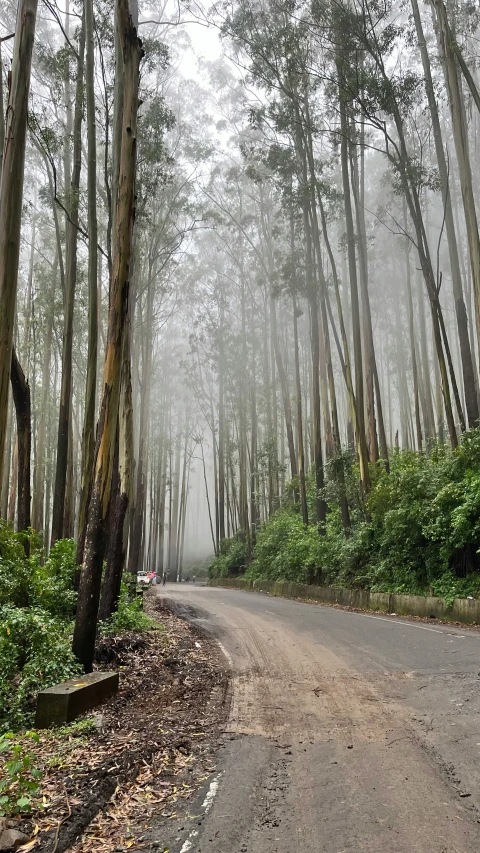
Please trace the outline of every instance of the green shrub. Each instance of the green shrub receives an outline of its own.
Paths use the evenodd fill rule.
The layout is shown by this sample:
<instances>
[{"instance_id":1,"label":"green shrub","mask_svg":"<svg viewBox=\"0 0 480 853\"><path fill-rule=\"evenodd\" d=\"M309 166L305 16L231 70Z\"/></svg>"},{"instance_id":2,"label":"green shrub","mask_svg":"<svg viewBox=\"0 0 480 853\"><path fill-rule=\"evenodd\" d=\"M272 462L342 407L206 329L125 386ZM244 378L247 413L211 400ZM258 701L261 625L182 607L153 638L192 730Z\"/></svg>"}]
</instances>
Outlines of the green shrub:
<instances>
[{"instance_id":1,"label":"green shrub","mask_svg":"<svg viewBox=\"0 0 480 853\"><path fill-rule=\"evenodd\" d=\"M319 558L319 538L315 527L305 527L299 515L283 510L278 512L259 530L254 555L254 559L248 571L248 576L272 579L295 580L299 582L308 582L317 570Z\"/></svg>"},{"instance_id":2,"label":"green shrub","mask_svg":"<svg viewBox=\"0 0 480 853\"><path fill-rule=\"evenodd\" d=\"M209 569L209 573L210 577L215 578L226 577L230 575L236 576L245 572L247 564L247 545L242 536L238 535L230 539L221 540L220 553L214 560Z\"/></svg>"},{"instance_id":3,"label":"green shrub","mask_svg":"<svg viewBox=\"0 0 480 853\"><path fill-rule=\"evenodd\" d=\"M58 540L51 549L45 564L42 565L37 555L32 574L31 603L40 606L53 616L70 621L74 618L76 605L77 594L74 588L74 578L76 570L76 543L72 540Z\"/></svg>"},{"instance_id":4,"label":"green shrub","mask_svg":"<svg viewBox=\"0 0 480 853\"><path fill-rule=\"evenodd\" d=\"M454 451L442 445L435 446L428 456L409 451L396 452L391 455L389 473L381 462L371 468L372 487L366 501L358 485L358 473L350 455L346 454L326 467L328 478L324 493L329 509L324 533L320 536L315 524L305 527L296 508L292 506L293 489L289 489L288 506L275 513L258 531L256 544L247 573L249 577L360 587L380 591L426 594L430 592L450 600L457 595L480 595L480 427L465 435L461 446ZM232 558L230 543L209 569L212 577L239 573L239 561ZM339 505L342 482L347 490L352 526L347 537L343 528ZM315 491L312 472L308 472L307 485L310 519L314 518Z\"/></svg>"},{"instance_id":5,"label":"green shrub","mask_svg":"<svg viewBox=\"0 0 480 853\"><path fill-rule=\"evenodd\" d=\"M34 731L27 731L21 736L16 736L10 732L0 736L0 755L5 756L0 783L0 816L5 816L29 813L40 787L39 782L43 773L33 765L33 757L28 750L28 741L39 742L39 736Z\"/></svg>"},{"instance_id":6,"label":"green shrub","mask_svg":"<svg viewBox=\"0 0 480 853\"><path fill-rule=\"evenodd\" d=\"M31 592L31 562L26 558L23 543L23 535L13 532L10 525L0 519L0 607L5 604L12 604L19 607L28 605Z\"/></svg>"},{"instance_id":7,"label":"green shrub","mask_svg":"<svg viewBox=\"0 0 480 853\"><path fill-rule=\"evenodd\" d=\"M141 597L131 597L126 583L122 581L121 589L117 611L112 616L109 620L101 624L100 629L101 633L105 635L114 635L126 631L133 631L142 632L152 629L156 623L148 615L143 612L143 602Z\"/></svg>"},{"instance_id":8,"label":"green shrub","mask_svg":"<svg viewBox=\"0 0 480 853\"><path fill-rule=\"evenodd\" d=\"M75 612L76 596L73 583L75 568L75 543L70 540L57 541L46 560L37 538L32 532L16 533L4 522L0 522L0 731L24 726L32 723L35 699L38 691L79 673L81 669L70 648L71 621ZM29 537L31 556L26 557L24 547L25 537Z\"/></svg>"},{"instance_id":9,"label":"green shrub","mask_svg":"<svg viewBox=\"0 0 480 853\"><path fill-rule=\"evenodd\" d=\"M31 723L33 719L35 697L38 691L74 676L82 671L80 665L72 653L69 625L53 617L48 613L37 607L21 608L6 605L0 609L0 732L9 729L17 729Z\"/></svg>"},{"instance_id":10,"label":"green shrub","mask_svg":"<svg viewBox=\"0 0 480 853\"><path fill-rule=\"evenodd\" d=\"M0 607L7 604L19 607L37 606L59 618L71 620L75 614L76 594L74 589L75 559L75 542L71 540L60 540L55 543L46 559L34 534L15 533L9 525L0 520ZM23 545L26 535L30 539L31 557L26 557Z\"/></svg>"}]
</instances>

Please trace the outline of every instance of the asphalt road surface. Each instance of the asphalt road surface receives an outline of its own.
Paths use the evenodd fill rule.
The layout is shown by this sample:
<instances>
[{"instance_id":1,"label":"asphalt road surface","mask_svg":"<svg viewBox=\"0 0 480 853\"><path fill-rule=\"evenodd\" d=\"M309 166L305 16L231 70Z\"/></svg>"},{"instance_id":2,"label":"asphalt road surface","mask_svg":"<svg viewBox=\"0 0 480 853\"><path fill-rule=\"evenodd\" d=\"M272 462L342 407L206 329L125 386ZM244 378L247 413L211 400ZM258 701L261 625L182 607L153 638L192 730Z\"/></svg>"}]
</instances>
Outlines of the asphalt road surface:
<instances>
[{"instance_id":1,"label":"asphalt road surface","mask_svg":"<svg viewBox=\"0 0 480 853\"><path fill-rule=\"evenodd\" d=\"M178 833L168 848L171 853L358 853L480 853L480 631L357 613L232 590L170 585L156 594L168 599L179 613L216 636L228 660L234 682L231 710L217 769L178 826Z\"/></svg>"}]
</instances>

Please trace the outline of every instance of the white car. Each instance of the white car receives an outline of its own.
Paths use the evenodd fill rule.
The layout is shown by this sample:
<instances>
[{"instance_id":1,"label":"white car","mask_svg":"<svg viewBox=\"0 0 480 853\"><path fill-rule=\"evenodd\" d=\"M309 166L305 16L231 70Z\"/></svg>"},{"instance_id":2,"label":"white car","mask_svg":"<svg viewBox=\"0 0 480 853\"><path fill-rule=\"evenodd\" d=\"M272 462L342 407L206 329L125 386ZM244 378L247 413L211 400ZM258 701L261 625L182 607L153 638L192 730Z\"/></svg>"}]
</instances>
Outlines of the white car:
<instances>
[{"instance_id":1,"label":"white car","mask_svg":"<svg viewBox=\"0 0 480 853\"><path fill-rule=\"evenodd\" d=\"M138 572L137 575L137 585L140 586L149 586L151 582L151 579L148 573L144 572Z\"/></svg>"}]
</instances>

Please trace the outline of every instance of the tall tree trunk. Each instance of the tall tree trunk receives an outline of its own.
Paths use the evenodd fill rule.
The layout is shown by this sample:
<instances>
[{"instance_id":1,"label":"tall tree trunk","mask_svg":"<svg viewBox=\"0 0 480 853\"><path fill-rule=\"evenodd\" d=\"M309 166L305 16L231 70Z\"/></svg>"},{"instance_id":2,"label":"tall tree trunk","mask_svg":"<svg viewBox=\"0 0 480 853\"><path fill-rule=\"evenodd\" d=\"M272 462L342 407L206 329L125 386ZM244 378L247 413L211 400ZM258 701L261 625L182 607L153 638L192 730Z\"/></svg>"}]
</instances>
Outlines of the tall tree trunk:
<instances>
[{"instance_id":1,"label":"tall tree trunk","mask_svg":"<svg viewBox=\"0 0 480 853\"><path fill-rule=\"evenodd\" d=\"M31 485L30 478L31 456L31 410L30 389L16 355L15 348L12 352L11 374L12 392L15 407L17 428L18 478L18 493L17 530L26 531L31 525L30 509L31 503ZM29 542L25 541L25 549L28 557L29 549Z\"/></svg>"},{"instance_id":2,"label":"tall tree trunk","mask_svg":"<svg viewBox=\"0 0 480 853\"><path fill-rule=\"evenodd\" d=\"M83 112L85 29L84 19L82 19L78 54L74 120L73 127L73 165L68 200L68 218L66 224L66 257L63 342L62 353L62 373L58 422L57 451L51 539L52 544L64 535L64 523L66 495L73 378L72 373L73 327L74 306L77 272L77 253L79 210L79 194L81 167L81 131Z\"/></svg>"},{"instance_id":3,"label":"tall tree trunk","mask_svg":"<svg viewBox=\"0 0 480 853\"><path fill-rule=\"evenodd\" d=\"M0 399L0 483L3 479L8 411L8 400L12 355L17 289L20 243L28 105L32 56L37 10L37 0L19 0L12 62L3 154L2 178L0 184Z\"/></svg>"},{"instance_id":4,"label":"tall tree trunk","mask_svg":"<svg viewBox=\"0 0 480 853\"><path fill-rule=\"evenodd\" d=\"M400 172L405 198L415 232L417 249L431 311L433 339L439 367L445 411L451 446L454 449L458 444L458 440L453 413L451 398L447 364L442 341L442 311L439 298L439 286L435 278L417 184L413 176L412 166L406 142L403 119L397 103L393 103L393 115L398 136L399 144L397 148L398 158L394 163ZM386 71L381 62L382 71L385 81L389 79Z\"/></svg>"},{"instance_id":5,"label":"tall tree trunk","mask_svg":"<svg viewBox=\"0 0 480 853\"><path fill-rule=\"evenodd\" d=\"M247 426L246 422L247 410L247 369L248 365L247 352L246 323L246 289L243 252L243 237L240 235L240 278L241 300L241 342L242 362L240 369L239 430L239 503L241 528L247 544L247 548L249 555L251 548L250 530L249 523L248 494L247 461ZM270 499L272 499L272 482L270 478Z\"/></svg>"},{"instance_id":6,"label":"tall tree trunk","mask_svg":"<svg viewBox=\"0 0 480 853\"><path fill-rule=\"evenodd\" d=\"M224 361L224 307L223 294L219 295L219 345L218 378L219 397L218 402L218 501L219 527L219 535L220 543L225 537L225 424L225 398L224 375L225 368Z\"/></svg>"},{"instance_id":7,"label":"tall tree trunk","mask_svg":"<svg viewBox=\"0 0 480 853\"><path fill-rule=\"evenodd\" d=\"M115 486L110 508L110 519L104 584L99 609L99 620L106 620L117 610L122 578L125 567L128 543L129 526L127 513L131 501L133 462L133 409L131 371L131 327L129 310L127 317L122 353L122 360L119 411L118 432L118 449L115 453L114 464ZM132 574L129 586L133 588L136 583L136 574Z\"/></svg>"},{"instance_id":8,"label":"tall tree trunk","mask_svg":"<svg viewBox=\"0 0 480 853\"><path fill-rule=\"evenodd\" d=\"M17 492L18 476L18 436L16 433L12 457L12 471L9 494L8 517L8 522L13 526L15 519L15 513Z\"/></svg>"},{"instance_id":9,"label":"tall tree trunk","mask_svg":"<svg viewBox=\"0 0 480 853\"><path fill-rule=\"evenodd\" d=\"M52 276L50 292L48 298L44 344L42 374L42 387L40 400L37 442L32 511L32 527L37 531L44 530L45 469L45 456L47 421L47 410L51 378L50 378L55 293L57 281L58 255L56 255L52 271ZM46 538L44 534L44 543Z\"/></svg>"},{"instance_id":10,"label":"tall tree trunk","mask_svg":"<svg viewBox=\"0 0 480 853\"><path fill-rule=\"evenodd\" d=\"M165 434L162 439L163 450L159 484L160 495L159 496L159 506L158 521L159 525L158 534L158 555L157 578L161 579L164 569L165 562L164 557L165 525L166 492L167 472L167 462L168 458ZM165 400L165 409L167 409L167 403Z\"/></svg>"},{"instance_id":11,"label":"tall tree trunk","mask_svg":"<svg viewBox=\"0 0 480 853\"><path fill-rule=\"evenodd\" d=\"M412 291L410 261L409 252L410 242L406 236L405 241L406 288L407 294L408 318L410 349L412 370L413 386L417 450L421 452L423 448L423 440L420 413L420 405L418 375L416 347L415 340L415 332L414 315ZM406 207L404 201L404 224L405 232L407 232L406 213Z\"/></svg>"},{"instance_id":12,"label":"tall tree trunk","mask_svg":"<svg viewBox=\"0 0 480 853\"><path fill-rule=\"evenodd\" d=\"M454 221L447 163L443 145L441 128L431 71L430 61L417 0L411 0L419 47L421 55L426 89L434 137L436 155L439 171L450 262L458 334L459 338L468 425L472 428L478 422L479 412L477 397L477 383L469 335L468 320L464 299L457 241Z\"/></svg>"},{"instance_id":13,"label":"tall tree trunk","mask_svg":"<svg viewBox=\"0 0 480 853\"><path fill-rule=\"evenodd\" d=\"M88 341L85 410L82 440L82 455L81 488L78 525L77 565L82 565L89 497L91 492L95 449L95 418L98 346L98 286L97 281L98 251L97 246L98 236L96 198L97 159L96 154L96 129L95 106L94 71L95 60L93 0L85 0L85 30L86 52L85 81L86 87L88 158L87 179L88 210Z\"/></svg>"},{"instance_id":14,"label":"tall tree trunk","mask_svg":"<svg viewBox=\"0 0 480 853\"><path fill-rule=\"evenodd\" d=\"M179 509L180 485L181 445L181 424L180 415L178 415L177 432L175 443L175 449L173 469L170 472L171 485L170 498L170 506L171 518L169 528L169 551L168 569L176 580L177 554L178 511ZM218 538L215 534L215 549L217 554L218 544Z\"/></svg>"},{"instance_id":15,"label":"tall tree trunk","mask_svg":"<svg viewBox=\"0 0 480 853\"><path fill-rule=\"evenodd\" d=\"M124 86L118 192L116 208L113 262L110 291L107 345L102 386L103 390L97 432L94 477L80 583L72 649L87 671L92 669L97 624L102 568L105 549L105 525L109 506L112 483L113 461L118 421L123 345L128 317L131 254L135 203L136 144L139 74L142 47L137 32L138 21L131 8L128 0L116 0L116 39L122 40L122 69L124 73Z\"/></svg>"},{"instance_id":16,"label":"tall tree trunk","mask_svg":"<svg viewBox=\"0 0 480 853\"><path fill-rule=\"evenodd\" d=\"M13 430L12 405L10 397L8 403L7 433L4 454L4 461L1 497L1 504L0 517L4 519L8 519L9 490L10 472L10 467L12 452L12 434Z\"/></svg>"},{"instance_id":17,"label":"tall tree trunk","mask_svg":"<svg viewBox=\"0 0 480 853\"><path fill-rule=\"evenodd\" d=\"M352 195L354 200L357 231L357 239L361 301L361 314L364 374L365 386L365 406L367 439L370 461L375 464L379 459L378 441L375 414L374 375L375 356L368 286L368 263L364 211L360 197L360 180L358 172L357 149L349 139L349 145Z\"/></svg>"},{"instance_id":18,"label":"tall tree trunk","mask_svg":"<svg viewBox=\"0 0 480 853\"><path fill-rule=\"evenodd\" d=\"M480 342L480 239L473 187L465 109L463 101L454 49L452 45L453 37L448 22L445 6L442 0L431 0L437 18L439 46L443 60L452 120L452 127L462 194L472 275L477 333L477 337Z\"/></svg>"},{"instance_id":19,"label":"tall tree trunk","mask_svg":"<svg viewBox=\"0 0 480 853\"><path fill-rule=\"evenodd\" d=\"M307 526L309 522L307 498L306 494L305 463L303 427L302 394L300 371L298 333L298 318L295 292L292 299L293 317L294 343L295 373L297 408L297 431L299 474L300 497L303 523Z\"/></svg>"},{"instance_id":20,"label":"tall tree trunk","mask_svg":"<svg viewBox=\"0 0 480 853\"><path fill-rule=\"evenodd\" d=\"M323 526L326 520L327 508L322 494L324 486L324 475L321 430L320 367L319 318L317 295L315 291L313 272L313 256L308 207L304 204L304 222L306 245L307 289L310 312L310 329L312 368L312 398L313 442L313 453L315 472L316 500L316 519L318 524Z\"/></svg>"},{"instance_id":21,"label":"tall tree trunk","mask_svg":"<svg viewBox=\"0 0 480 853\"><path fill-rule=\"evenodd\" d=\"M5 109L4 96L3 73L1 73L0 76L0 182L2 174L5 139ZM2 44L2 41L0 38L0 68L3 72Z\"/></svg>"},{"instance_id":22,"label":"tall tree trunk","mask_svg":"<svg viewBox=\"0 0 480 853\"><path fill-rule=\"evenodd\" d=\"M308 201L311 196L311 188L309 184L308 159L308 153L301 137L299 121L295 143L300 171L299 178L302 185L302 208L305 243L306 291L310 312L310 330L312 385L311 409L313 440L313 457L315 473L316 501L316 520L319 527L319 532L323 534L327 513L327 506L323 493L325 479L324 472L321 426L320 369L320 348L318 295L316 287L314 264L315 253L313 244L311 223L312 219L311 203ZM299 110L297 110L297 121L299 117Z\"/></svg>"},{"instance_id":23,"label":"tall tree trunk","mask_svg":"<svg viewBox=\"0 0 480 853\"><path fill-rule=\"evenodd\" d=\"M187 488L187 474L189 467L188 440L189 440L189 418L187 409L185 420L185 437L183 451L182 477L179 510L179 517L177 533L176 550L176 566L175 568L178 582L182 581L182 561L181 557L184 526L184 515L186 510Z\"/></svg>"},{"instance_id":24,"label":"tall tree trunk","mask_svg":"<svg viewBox=\"0 0 480 853\"><path fill-rule=\"evenodd\" d=\"M430 363L428 351L428 346L426 325L424 297L420 270L417 276L417 300L419 320L421 363L423 378L424 400L424 429L427 445L431 443L435 437L435 421L432 397L432 391L430 375Z\"/></svg>"},{"instance_id":25,"label":"tall tree trunk","mask_svg":"<svg viewBox=\"0 0 480 853\"><path fill-rule=\"evenodd\" d=\"M143 349L141 388L138 459L134 506L130 537L129 570L134 574L143 568L144 525L148 455L147 437L148 433L150 406L153 338L153 310L154 282L155 278L153 268L149 266L148 271L148 280L144 320L145 332L145 345Z\"/></svg>"},{"instance_id":26,"label":"tall tree trunk","mask_svg":"<svg viewBox=\"0 0 480 853\"><path fill-rule=\"evenodd\" d=\"M271 296L270 306L271 331L273 342L275 358L280 382L284 411L285 423L289 453L291 476L292 479L297 479L298 473L293 430L291 405L286 373L283 362L278 335L275 300Z\"/></svg>"},{"instance_id":27,"label":"tall tree trunk","mask_svg":"<svg viewBox=\"0 0 480 853\"><path fill-rule=\"evenodd\" d=\"M365 409L364 398L363 364L358 287L355 246L355 237L349 179L348 145L349 135L346 100L340 84L339 93L339 100L341 127L341 139L340 148L345 214L349 276L351 299L351 309L353 336L353 347L355 367L355 390L357 425L358 434L357 441L362 447L361 458L367 458L364 413ZM370 485L370 476L368 466L363 471L363 487L368 492ZM343 62L337 57L337 68L340 82L343 80L344 73Z\"/></svg>"}]
</instances>

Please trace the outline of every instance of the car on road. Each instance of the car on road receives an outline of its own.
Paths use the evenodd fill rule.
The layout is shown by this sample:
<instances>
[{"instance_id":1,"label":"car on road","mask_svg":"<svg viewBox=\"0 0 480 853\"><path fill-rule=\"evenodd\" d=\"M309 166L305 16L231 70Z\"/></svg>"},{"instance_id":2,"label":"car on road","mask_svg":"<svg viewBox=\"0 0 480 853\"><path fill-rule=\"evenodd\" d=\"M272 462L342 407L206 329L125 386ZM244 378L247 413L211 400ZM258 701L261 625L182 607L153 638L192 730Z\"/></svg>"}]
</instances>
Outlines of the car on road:
<instances>
[{"instance_id":1,"label":"car on road","mask_svg":"<svg viewBox=\"0 0 480 853\"><path fill-rule=\"evenodd\" d=\"M143 572L138 572L137 575L137 585L141 587L149 586L151 583L151 578L149 573Z\"/></svg>"}]
</instances>

